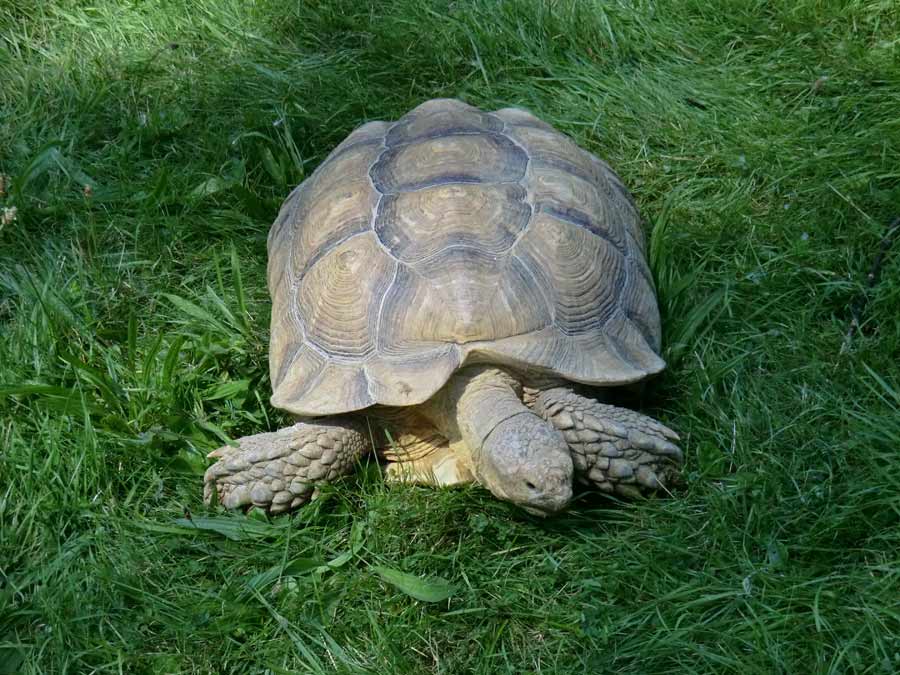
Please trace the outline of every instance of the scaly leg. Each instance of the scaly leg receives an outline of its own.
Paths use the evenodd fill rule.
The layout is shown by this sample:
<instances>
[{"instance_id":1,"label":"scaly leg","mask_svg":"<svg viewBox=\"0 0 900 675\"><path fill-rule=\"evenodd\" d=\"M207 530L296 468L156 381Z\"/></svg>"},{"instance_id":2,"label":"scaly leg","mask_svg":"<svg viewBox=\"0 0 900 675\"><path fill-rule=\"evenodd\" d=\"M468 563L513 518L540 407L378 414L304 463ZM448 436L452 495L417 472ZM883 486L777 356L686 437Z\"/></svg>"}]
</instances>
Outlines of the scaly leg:
<instances>
[{"instance_id":1,"label":"scaly leg","mask_svg":"<svg viewBox=\"0 0 900 675\"><path fill-rule=\"evenodd\" d=\"M357 420L341 418L334 418L313 423L302 422L275 432L258 434L238 439L239 447L225 446L207 455L219 460L207 470L204 479L204 500L210 502L214 487L220 502L228 508L251 506L262 507L275 514L294 509L307 502L313 495L317 486L352 472L357 460L369 452L370 444L366 427Z\"/></svg>"},{"instance_id":2,"label":"scaly leg","mask_svg":"<svg viewBox=\"0 0 900 675\"><path fill-rule=\"evenodd\" d=\"M582 482L593 484L604 492L614 492L625 497L639 497L643 492L663 487L672 480L683 460L683 452L672 442L680 439L676 433L651 418L631 410L601 403L579 395L564 386L542 391L533 402L533 409L562 432L570 447L577 476Z\"/></svg>"}]
</instances>

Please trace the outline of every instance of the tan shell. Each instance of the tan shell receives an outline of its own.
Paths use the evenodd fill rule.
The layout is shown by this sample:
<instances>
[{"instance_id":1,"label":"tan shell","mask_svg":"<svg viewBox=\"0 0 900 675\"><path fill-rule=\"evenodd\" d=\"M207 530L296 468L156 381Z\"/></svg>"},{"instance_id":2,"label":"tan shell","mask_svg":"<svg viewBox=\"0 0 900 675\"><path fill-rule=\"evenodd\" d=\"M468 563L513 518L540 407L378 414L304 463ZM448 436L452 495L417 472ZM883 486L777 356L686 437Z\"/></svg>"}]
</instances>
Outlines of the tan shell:
<instances>
[{"instance_id":1,"label":"tan shell","mask_svg":"<svg viewBox=\"0 0 900 675\"><path fill-rule=\"evenodd\" d=\"M463 364L485 362L532 369L590 385L628 384L662 370L659 315L652 281L644 256L644 241L637 212L625 188L610 167L526 111L511 108L486 113L457 100L437 99L420 105L395 123L371 122L355 130L285 202L268 238L268 284L273 299L270 359L274 406L307 416L349 412L373 405L408 406L428 400Z\"/></svg>"}]
</instances>

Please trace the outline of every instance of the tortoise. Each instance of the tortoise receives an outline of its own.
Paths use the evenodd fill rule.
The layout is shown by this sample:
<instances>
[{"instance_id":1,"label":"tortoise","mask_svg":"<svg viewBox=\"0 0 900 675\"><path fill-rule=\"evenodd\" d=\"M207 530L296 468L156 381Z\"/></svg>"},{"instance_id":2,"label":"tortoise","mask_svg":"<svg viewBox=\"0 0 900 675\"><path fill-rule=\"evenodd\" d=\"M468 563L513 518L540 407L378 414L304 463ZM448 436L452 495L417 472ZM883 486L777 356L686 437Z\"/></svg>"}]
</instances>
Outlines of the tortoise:
<instances>
[{"instance_id":1,"label":"tortoise","mask_svg":"<svg viewBox=\"0 0 900 675\"><path fill-rule=\"evenodd\" d=\"M361 457L374 450L385 462L388 479L446 486L474 482L535 515L549 515L568 506L575 481L632 498L663 487L675 477L682 458L675 432L645 415L607 403L609 389L636 383L662 371L660 318L639 217L629 192L609 166L530 113L515 107L486 112L455 99L433 99L420 105L395 122L371 121L354 130L286 200L268 235L268 286L272 299L270 361L273 406L291 413L298 422L278 431L248 436L209 454L218 461L205 472L205 497L229 508L258 507L275 514L295 509L317 495L317 486L353 471Z\"/></svg>"}]
</instances>

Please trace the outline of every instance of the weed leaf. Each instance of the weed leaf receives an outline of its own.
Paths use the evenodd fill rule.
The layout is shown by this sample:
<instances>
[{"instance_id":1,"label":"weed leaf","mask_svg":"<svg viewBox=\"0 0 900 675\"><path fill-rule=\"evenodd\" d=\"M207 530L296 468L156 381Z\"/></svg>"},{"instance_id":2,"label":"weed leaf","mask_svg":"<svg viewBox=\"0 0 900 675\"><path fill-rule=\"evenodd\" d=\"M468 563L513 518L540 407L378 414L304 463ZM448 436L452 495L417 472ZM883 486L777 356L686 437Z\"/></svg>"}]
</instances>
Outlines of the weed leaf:
<instances>
[{"instance_id":1,"label":"weed leaf","mask_svg":"<svg viewBox=\"0 0 900 675\"><path fill-rule=\"evenodd\" d=\"M393 586L402 592L420 601L433 603L445 601L452 596L455 589L447 580L439 577L420 577L385 566L373 566L373 569L383 581Z\"/></svg>"},{"instance_id":2,"label":"weed leaf","mask_svg":"<svg viewBox=\"0 0 900 675\"><path fill-rule=\"evenodd\" d=\"M244 516L234 516L226 517L197 517L176 519L173 523L187 530L197 530L217 533L233 541L241 541L249 539L257 539L274 536L282 529Z\"/></svg>"}]
</instances>

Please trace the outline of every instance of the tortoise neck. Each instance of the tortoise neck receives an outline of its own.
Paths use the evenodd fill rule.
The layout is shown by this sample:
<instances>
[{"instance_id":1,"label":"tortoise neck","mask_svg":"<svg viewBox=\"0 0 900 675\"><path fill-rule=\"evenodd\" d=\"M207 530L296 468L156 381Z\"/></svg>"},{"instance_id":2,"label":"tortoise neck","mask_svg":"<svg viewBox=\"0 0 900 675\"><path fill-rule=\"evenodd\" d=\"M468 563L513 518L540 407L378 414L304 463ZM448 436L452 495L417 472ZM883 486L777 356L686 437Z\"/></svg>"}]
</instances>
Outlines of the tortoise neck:
<instances>
[{"instance_id":1,"label":"tortoise neck","mask_svg":"<svg viewBox=\"0 0 900 675\"><path fill-rule=\"evenodd\" d=\"M426 418L453 443L463 441L474 452L481 448L484 440L496 426L506 419L528 411L521 401L522 386L516 378L504 370L491 366L470 366L460 370L450 379L440 392L424 405L422 411Z\"/></svg>"},{"instance_id":2,"label":"tortoise neck","mask_svg":"<svg viewBox=\"0 0 900 675\"><path fill-rule=\"evenodd\" d=\"M452 445L458 443L468 466L478 482L500 498L520 505L532 512L541 515L558 511L571 500L573 464L563 436L522 402L522 386L517 378L497 367L477 366L461 370L449 381L428 411L434 424L446 434Z\"/></svg>"}]
</instances>

